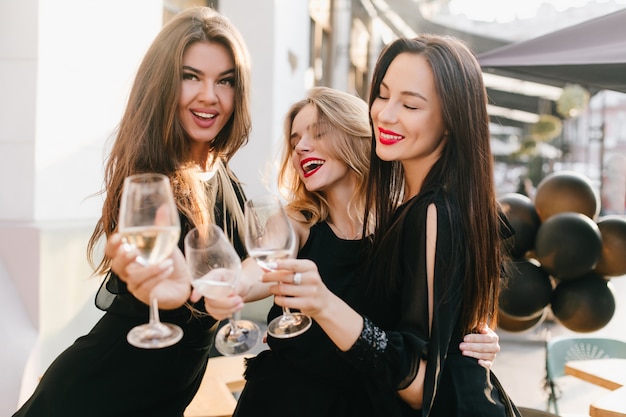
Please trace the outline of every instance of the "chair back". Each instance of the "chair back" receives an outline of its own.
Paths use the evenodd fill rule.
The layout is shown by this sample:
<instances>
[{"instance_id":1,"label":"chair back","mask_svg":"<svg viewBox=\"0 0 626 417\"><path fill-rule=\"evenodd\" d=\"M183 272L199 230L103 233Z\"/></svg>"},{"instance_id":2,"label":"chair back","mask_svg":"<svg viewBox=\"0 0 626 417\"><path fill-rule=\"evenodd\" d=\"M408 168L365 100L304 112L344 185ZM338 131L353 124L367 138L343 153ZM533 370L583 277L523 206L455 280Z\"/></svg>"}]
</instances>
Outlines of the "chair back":
<instances>
[{"instance_id":1,"label":"chair back","mask_svg":"<svg viewBox=\"0 0 626 417\"><path fill-rule=\"evenodd\" d=\"M546 370L548 379L551 380L565 375L565 363L569 361L593 359L614 358L626 358L626 342L621 340L606 338L602 338L580 337L581 338L557 338L551 339L546 342Z\"/></svg>"}]
</instances>

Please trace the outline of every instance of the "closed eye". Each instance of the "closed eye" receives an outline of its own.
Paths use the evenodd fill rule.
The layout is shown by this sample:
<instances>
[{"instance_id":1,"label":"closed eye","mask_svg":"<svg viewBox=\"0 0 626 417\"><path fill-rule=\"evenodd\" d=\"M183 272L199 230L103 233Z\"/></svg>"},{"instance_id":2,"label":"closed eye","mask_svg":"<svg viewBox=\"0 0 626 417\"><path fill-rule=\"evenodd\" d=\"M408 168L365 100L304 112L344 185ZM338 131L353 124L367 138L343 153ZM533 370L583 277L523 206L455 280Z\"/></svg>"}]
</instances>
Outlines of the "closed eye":
<instances>
[{"instance_id":1,"label":"closed eye","mask_svg":"<svg viewBox=\"0 0 626 417\"><path fill-rule=\"evenodd\" d=\"M289 143L292 150L294 150L296 146L300 140L300 136L296 134L292 134L294 135L291 135Z\"/></svg>"},{"instance_id":2,"label":"closed eye","mask_svg":"<svg viewBox=\"0 0 626 417\"><path fill-rule=\"evenodd\" d=\"M315 139L319 139L323 137L325 135L325 131L318 131L320 132L316 132L314 136Z\"/></svg>"}]
</instances>

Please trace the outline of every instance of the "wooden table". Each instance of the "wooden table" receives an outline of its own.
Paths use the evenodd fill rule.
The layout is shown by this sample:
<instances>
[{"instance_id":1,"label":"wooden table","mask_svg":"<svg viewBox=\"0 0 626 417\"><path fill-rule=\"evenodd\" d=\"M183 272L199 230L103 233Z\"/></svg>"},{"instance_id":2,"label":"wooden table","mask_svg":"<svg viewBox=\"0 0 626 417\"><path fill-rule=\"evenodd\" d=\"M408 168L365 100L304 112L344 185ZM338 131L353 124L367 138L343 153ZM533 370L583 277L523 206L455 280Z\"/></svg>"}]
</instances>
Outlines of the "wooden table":
<instances>
[{"instance_id":1,"label":"wooden table","mask_svg":"<svg viewBox=\"0 0 626 417\"><path fill-rule=\"evenodd\" d=\"M567 362L565 366L565 374L577 377L581 379L599 386L612 390L610 394L594 402L590 406L590 417L626 417L626 359L607 358L607 359L584 360Z\"/></svg>"},{"instance_id":2,"label":"wooden table","mask_svg":"<svg viewBox=\"0 0 626 417\"><path fill-rule=\"evenodd\" d=\"M245 380L243 374L245 367L244 362L245 356L237 356L227 357L224 356L220 357L213 357L209 359L206 371L200 386L194 398L185 411L184 417L231 417L237 402L233 394L242 390L245 384Z\"/></svg>"}]
</instances>

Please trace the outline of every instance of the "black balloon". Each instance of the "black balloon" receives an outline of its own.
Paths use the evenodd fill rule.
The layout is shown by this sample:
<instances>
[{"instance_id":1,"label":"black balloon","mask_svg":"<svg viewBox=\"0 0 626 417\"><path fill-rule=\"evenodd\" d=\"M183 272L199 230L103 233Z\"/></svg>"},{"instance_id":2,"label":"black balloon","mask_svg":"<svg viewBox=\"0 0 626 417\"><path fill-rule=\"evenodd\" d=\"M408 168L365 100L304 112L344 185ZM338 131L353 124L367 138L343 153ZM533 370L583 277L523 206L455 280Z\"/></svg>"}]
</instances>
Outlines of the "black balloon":
<instances>
[{"instance_id":1,"label":"black balloon","mask_svg":"<svg viewBox=\"0 0 626 417\"><path fill-rule=\"evenodd\" d=\"M556 214L564 212L574 212L584 214L593 220L598 215L600 207L600 201L594 190L590 180L581 174L571 171L559 171L546 176L538 185L535 194L534 201L535 207L542 222L544 222L551 217Z\"/></svg>"},{"instance_id":2,"label":"black balloon","mask_svg":"<svg viewBox=\"0 0 626 417\"><path fill-rule=\"evenodd\" d=\"M543 268L552 275L562 280L578 278L589 272L593 269L600 258L602 246L600 231L596 223L583 214L567 212L554 215L544 222L538 229L535 244L535 256Z\"/></svg>"},{"instance_id":3,"label":"black balloon","mask_svg":"<svg viewBox=\"0 0 626 417\"><path fill-rule=\"evenodd\" d=\"M574 280L559 282L553 292L551 306L554 315L563 326L575 332L591 332L599 330L609 323L615 312L616 304L615 297L610 282L600 275L594 272L590 272L584 276Z\"/></svg>"},{"instance_id":4,"label":"black balloon","mask_svg":"<svg viewBox=\"0 0 626 417\"><path fill-rule=\"evenodd\" d=\"M548 273L530 260L524 260L511 263L509 273L503 283L499 298L499 304L500 310L510 316L520 319L530 319L535 318L542 313L544 308L549 304L552 293L552 284Z\"/></svg>"},{"instance_id":5,"label":"black balloon","mask_svg":"<svg viewBox=\"0 0 626 417\"><path fill-rule=\"evenodd\" d=\"M510 250L510 255L515 258L520 258L534 247L536 235L538 229L541 223L540 219L530 198L522 194L516 193L512 193L502 196L499 200L503 210L515 233L513 237L513 244Z\"/></svg>"},{"instance_id":6,"label":"black balloon","mask_svg":"<svg viewBox=\"0 0 626 417\"><path fill-rule=\"evenodd\" d=\"M532 329L542 323L547 315L547 307L543 312L536 317L530 319L518 318L508 315L501 310L499 310L498 317L498 329L504 330L510 332L520 332Z\"/></svg>"},{"instance_id":7,"label":"black balloon","mask_svg":"<svg viewBox=\"0 0 626 417\"><path fill-rule=\"evenodd\" d=\"M602 249L600 258L594 270L600 275L611 276L620 276L626 274L626 219L616 215L602 217L597 223L601 234L602 244Z\"/></svg>"}]
</instances>

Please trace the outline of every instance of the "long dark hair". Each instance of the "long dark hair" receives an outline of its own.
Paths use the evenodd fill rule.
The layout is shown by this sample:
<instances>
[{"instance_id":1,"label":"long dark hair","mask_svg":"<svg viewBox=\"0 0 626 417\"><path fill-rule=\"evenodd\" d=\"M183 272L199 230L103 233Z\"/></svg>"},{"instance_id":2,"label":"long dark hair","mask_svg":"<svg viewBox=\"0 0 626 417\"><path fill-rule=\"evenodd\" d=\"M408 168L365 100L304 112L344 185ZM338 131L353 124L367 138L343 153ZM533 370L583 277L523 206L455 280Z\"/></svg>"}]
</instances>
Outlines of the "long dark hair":
<instances>
[{"instance_id":1,"label":"long dark hair","mask_svg":"<svg viewBox=\"0 0 626 417\"><path fill-rule=\"evenodd\" d=\"M442 106L442 116L448 136L441 156L427 175L418 196L436 189L442 190L455 222L462 228L460 236L452 236L456 243L453 247L461 249L458 259L464 267L461 321L466 334L475 328L480 322L495 326L502 260L500 241L500 220L493 178L493 163L491 155L486 93L479 64L469 49L459 41L449 37L430 35L423 35L413 39L398 39L384 48L376 64L369 99L370 111L374 100L378 97L381 83L392 61L401 53L419 54L427 60L434 74L435 86ZM382 161L375 153L375 137L372 132L371 168L368 179L367 208L374 207L376 222L373 249L376 257L390 255L391 248L385 244L385 233L392 223L394 215L404 196L404 173L400 161ZM397 290L395 278L400 267L396 264L374 272L374 280L387 280L383 284Z\"/></svg>"},{"instance_id":2,"label":"long dark hair","mask_svg":"<svg viewBox=\"0 0 626 417\"><path fill-rule=\"evenodd\" d=\"M213 222L215 195L209 196L195 174L197 168L191 159L190 140L176 114L183 76L182 59L187 48L197 42L210 42L220 44L231 54L235 67L235 101L233 115L211 144L210 151L218 185L225 207L219 208L231 214L230 218L241 221L243 215L231 181L237 182L227 165L233 154L247 142L251 126L249 107L250 75L250 64L248 51L241 35L228 19L209 7L195 7L181 12L166 24L151 44L139 67L109 156L105 166L105 187L102 193L106 195L101 216L88 243L88 258L93 264L93 255L99 239L104 235L108 236L115 230L124 177L141 172L155 172L167 175L171 180L178 208L194 225ZM110 260L105 257L97 266L96 274L107 272ZM234 225L223 225L226 231L234 229Z\"/></svg>"}]
</instances>

